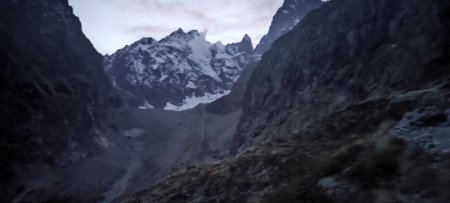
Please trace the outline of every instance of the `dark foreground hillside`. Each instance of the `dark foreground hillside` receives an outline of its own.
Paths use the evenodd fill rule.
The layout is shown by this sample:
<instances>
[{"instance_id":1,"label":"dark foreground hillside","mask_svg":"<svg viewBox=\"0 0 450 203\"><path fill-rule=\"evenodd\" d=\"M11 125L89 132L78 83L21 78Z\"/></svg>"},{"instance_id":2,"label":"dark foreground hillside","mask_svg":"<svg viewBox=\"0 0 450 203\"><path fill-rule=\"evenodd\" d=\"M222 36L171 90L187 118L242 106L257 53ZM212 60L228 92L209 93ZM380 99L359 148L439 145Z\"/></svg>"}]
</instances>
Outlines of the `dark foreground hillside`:
<instances>
[{"instance_id":1,"label":"dark foreground hillside","mask_svg":"<svg viewBox=\"0 0 450 203\"><path fill-rule=\"evenodd\" d=\"M40 1L18 0L1 0L0 5L0 105L0 202L11 202L12 196L23 191L25 182L33 176L33 170L65 166L72 164L96 151L98 146L93 142L93 138L106 115L113 109L119 106L120 102L114 92L103 70L102 57L95 49L81 31L81 23L73 14L67 0L50 0Z\"/></svg>"}]
</instances>

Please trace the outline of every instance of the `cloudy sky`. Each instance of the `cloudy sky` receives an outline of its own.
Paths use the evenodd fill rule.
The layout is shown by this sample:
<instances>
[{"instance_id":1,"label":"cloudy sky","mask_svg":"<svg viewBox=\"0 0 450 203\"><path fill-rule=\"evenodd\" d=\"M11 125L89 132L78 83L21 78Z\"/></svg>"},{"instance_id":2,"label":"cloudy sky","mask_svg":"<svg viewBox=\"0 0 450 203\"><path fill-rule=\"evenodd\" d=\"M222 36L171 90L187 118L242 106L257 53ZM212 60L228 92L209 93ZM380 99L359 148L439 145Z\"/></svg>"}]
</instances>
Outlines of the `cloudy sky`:
<instances>
[{"instance_id":1,"label":"cloudy sky","mask_svg":"<svg viewBox=\"0 0 450 203\"><path fill-rule=\"evenodd\" d=\"M83 25L83 31L92 42L99 52L104 53L112 53L116 50L143 37L152 37L156 39L160 39L181 27L185 32L195 28L200 31L207 31L207 39L211 42L221 41L225 43L240 41L246 32L252 37L254 46L268 30L271 20L276 11L281 5L284 0L69 0L70 4L74 7L75 14L80 18Z\"/></svg>"}]
</instances>

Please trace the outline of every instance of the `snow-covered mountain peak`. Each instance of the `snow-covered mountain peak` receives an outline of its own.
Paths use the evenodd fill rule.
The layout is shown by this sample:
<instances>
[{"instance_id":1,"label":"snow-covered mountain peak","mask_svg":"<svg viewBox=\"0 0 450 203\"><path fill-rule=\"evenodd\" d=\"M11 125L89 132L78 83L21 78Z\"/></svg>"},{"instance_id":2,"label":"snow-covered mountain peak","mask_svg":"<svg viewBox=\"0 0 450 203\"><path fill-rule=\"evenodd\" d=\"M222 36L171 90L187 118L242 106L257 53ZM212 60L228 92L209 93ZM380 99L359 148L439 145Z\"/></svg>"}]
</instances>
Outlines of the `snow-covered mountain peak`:
<instances>
[{"instance_id":1,"label":"snow-covered mountain peak","mask_svg":"<svg viewBox=\"0 0 450 203\"><path fill-rule=\"evenodd\" d=\"M158 41L151 38L143 38L109 56L105 56L105 68L113 84L123 95L130 105L139 107L147 104L156 108L170 107L174 110L181 110L194 107L196 104L210 102L229 91L243 69L247 64L252 54L253 50L251 39L248 35L244 36L241 42L224 45L220 42L212 44L206 40L206 33L193 30L185 32L181 28Z\"/></svg>"},{"instance_id":2,"label":"snow-covered mountain peak","mask_svg":"<svg viewBox=\"0 0 450 203\"><path fill-rule=\"evenodd\" d=\"M193 38L194 37L201 35L202 33L197 30L191 30L187 32L183 31L180 27L179 29L173 32L159 41L163 41L161 42L172 39L177 38L187 39L188 40Z\"/></svg>"}]
</instances>

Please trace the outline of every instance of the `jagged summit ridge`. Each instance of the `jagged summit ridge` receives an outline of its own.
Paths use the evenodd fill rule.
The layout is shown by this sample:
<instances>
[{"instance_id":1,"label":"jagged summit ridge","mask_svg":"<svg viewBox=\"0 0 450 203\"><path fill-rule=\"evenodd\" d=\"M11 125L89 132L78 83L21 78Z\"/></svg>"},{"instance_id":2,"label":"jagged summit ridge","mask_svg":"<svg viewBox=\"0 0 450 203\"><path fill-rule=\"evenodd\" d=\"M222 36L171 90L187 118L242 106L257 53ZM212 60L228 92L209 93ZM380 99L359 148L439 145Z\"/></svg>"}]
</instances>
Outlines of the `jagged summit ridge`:
<instances>
[{"instance_id":1,"label":"jagged summit ridge","mask_svg":"<svg viewBox=\"0 0 450 203\"><path fill-rule=\"evenodd\" d=\"M271 48L272 44L280 37L288 32L296 25L311 11L318 8L322 5L324 1L320 0L286 0L283 4L277 11L273 19L268 32L266 35L264 35L260 42L255 48L255 53L261 55Z\"/></svg>"},{"instance_id":2,"label":"jagged summit ridge","mask_svg":"<svg viewBox=\"0 0 450 203\"><path fill-rule=\"evenodd\" d=\"M148 107L170 110L182 110L194 107L198 104L211 101L227 93L246 65L253 51L253 45L249 36L245 35L241 42L224 45L220 42L212 44L206 40L206 33L193 30L186 32L180 28L164 38L158 41L151 38L143 38L109 56L105 56L105 69L114 86L119 90L130 106L140 106L144 105Z\"/></svg>"}]
</instances>

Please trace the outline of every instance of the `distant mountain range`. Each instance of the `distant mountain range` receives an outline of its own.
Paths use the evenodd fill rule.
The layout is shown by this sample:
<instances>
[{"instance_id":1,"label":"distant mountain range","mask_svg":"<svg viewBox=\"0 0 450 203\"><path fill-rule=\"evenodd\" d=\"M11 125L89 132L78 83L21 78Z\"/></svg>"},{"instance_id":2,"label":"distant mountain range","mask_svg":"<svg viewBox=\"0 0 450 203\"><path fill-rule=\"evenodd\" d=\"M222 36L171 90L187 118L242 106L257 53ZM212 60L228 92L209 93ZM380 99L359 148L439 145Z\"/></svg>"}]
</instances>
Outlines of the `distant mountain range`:
<instances>
[{"instance_id":1,"label":"distant mountain range","mask_svg":"<svg viewBox=\"0 0 450 203\"><path fill-rule=\"evenodd\" d=\"M224 45L220 42L212 43L206 41L205 34L194 30L187 32L180 29L159 41L149 38L144 38L115 52L114 54L105 56L104 65L107 73L113 85L119 92L129 106L147 109L183 110L192 108L201 103L208 103L228 94L241 74L245 70L244 76L235 89L245 89L245 85L253 71L254 65L279 37L291 30L306 14L322 5L322 0L286 0L273 18L269 31L261 40L254 50L250 37L246 34L241 42ZM242 97L237 94L232 97Z\"/></svg>"}]
</instances>

